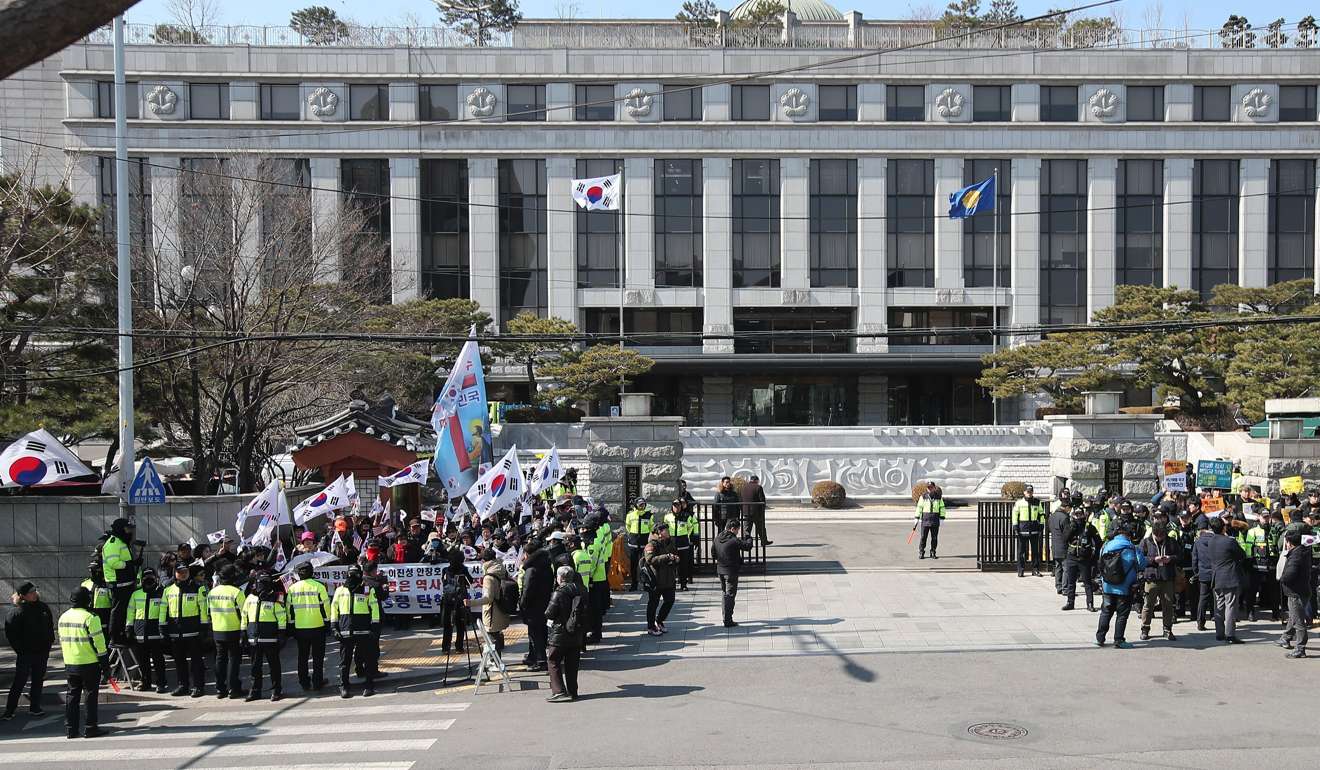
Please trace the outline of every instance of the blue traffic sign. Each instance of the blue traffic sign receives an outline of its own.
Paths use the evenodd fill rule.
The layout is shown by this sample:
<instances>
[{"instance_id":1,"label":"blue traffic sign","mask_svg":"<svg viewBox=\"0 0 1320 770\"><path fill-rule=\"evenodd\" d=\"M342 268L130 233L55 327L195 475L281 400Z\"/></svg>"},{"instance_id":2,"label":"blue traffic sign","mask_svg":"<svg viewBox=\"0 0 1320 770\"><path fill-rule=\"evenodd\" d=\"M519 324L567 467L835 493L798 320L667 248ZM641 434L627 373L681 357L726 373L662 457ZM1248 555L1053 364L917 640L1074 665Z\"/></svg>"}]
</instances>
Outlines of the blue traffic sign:
<instances>
[{"instance_id":1,"label":"blue traffic sign","mask_svg":"<svg viewBox=\"0 0 1320 770\"><path fill-rule=\"evenodd\" d=\"M163 483L150 458L144 458L135 478L128 492L128 504L133 505L155 505L165 503L165 491Z\"/></svg>"}]
</instances>

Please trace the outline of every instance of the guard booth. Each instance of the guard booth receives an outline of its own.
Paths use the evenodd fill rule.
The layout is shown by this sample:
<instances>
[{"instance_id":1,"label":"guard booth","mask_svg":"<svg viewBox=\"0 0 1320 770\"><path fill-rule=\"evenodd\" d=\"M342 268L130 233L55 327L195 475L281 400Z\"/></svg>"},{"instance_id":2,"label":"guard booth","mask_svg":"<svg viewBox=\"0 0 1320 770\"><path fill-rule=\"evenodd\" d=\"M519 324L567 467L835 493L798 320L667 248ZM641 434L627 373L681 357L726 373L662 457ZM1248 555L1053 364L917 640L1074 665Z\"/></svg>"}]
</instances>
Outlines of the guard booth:
<instances>
[{"instance_id":1,"label":"guard booth","mask_svg":"<svg viewBox=\"0 0 1320 770\"><path fill-rule=\"evenodd\" d=\"M1018 538L1013 529L1011 515L1015 501L992 501L977 503L977 528L976 563L978 569L984 571L1017 569ZM1041 533L1042 568L1052 560L1048 526ZM1047 521L1050 502L1047 502Z\"/></svg>"},{"instance_id":2,"label":"guard booth","mask_svg":"<svg viewBox=\"0 0 1320 770\"><path fill-rule=\"evenodd\" d=\"M711 574L716 573L716 562L713 546L720 529L714 519L714 506L709 503L696 503L695 508L700 527L700 539L699 546L694 555L696 571ZM766 569L766 547L759 530L754 537L752 550L744 553L743 573L764 573ZM742 520L743 533L748 532L748 522L745 516Z\"/></svg>"}]
</instances>

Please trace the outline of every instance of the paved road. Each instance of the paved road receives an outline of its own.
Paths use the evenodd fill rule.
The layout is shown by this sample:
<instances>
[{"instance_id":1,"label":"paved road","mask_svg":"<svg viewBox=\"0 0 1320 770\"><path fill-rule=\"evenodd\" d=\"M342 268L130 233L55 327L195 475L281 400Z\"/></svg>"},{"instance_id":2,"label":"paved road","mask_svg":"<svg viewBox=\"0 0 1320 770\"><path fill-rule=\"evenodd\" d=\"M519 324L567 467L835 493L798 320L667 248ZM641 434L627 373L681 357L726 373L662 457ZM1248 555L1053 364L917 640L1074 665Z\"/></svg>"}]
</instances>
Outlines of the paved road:
<instances>
[{"instance_id":1,"label":"paved road","mask_svg":"<svg viewBox=\"0 0 1320 770\"><path fill-rule=\"evenodd\" d=\"M544 677L517 672L508 691L460 689L437 695L433 680L393 685L377 697L292 699L279 704L183 699L116 703L106 708L116 735L91 741L65 741L56 718L24 731L24 720L0 724L0 761L9 766L43 770L97 763L99 770L142 768L361 768L395 770L414 768L768 767L1021 768L1254 767L1315 762L1320 734L1309 727L1320 670L1318 661L1287 661L1270 641L1278 625L1248 624L1245 645L1230 649L1180 623L1180 641L1140 643L1131 651L1092 648L1095 614L1058 612L1058 600L1047 580L969 571L970 524L946 527L946 559L918 562L905 544L906 525L783 526L772 532L776 570L748 590L739 611L746 624L732 633L711 626L718 600L708 580L680 598L667 635L660 642L641 635L640 603L630 595L618 597L605 644L594 651L581 680L582 701L547 705ZM1022 737L977 737L968 728L985 722L1006 725L989 733Z\"/></svg>"}]
</instances>

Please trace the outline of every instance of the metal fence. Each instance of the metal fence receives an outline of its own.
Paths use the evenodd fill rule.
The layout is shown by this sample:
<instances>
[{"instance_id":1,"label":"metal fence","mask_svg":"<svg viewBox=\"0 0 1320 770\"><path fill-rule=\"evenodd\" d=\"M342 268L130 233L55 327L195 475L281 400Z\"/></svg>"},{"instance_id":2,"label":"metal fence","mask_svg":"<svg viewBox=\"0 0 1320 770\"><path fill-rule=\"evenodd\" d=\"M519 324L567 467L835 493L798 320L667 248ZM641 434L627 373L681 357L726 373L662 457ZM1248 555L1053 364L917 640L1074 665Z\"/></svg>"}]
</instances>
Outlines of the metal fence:
<instances>
[{"instance_id":1,"label":"metal fence","mask_svg":"<svg viewBox=\"0 0 1320 770\"><path fill-rule=\"evenodd\" d=\"M976 560L977 568L982 571L1016 569L1018 549L1018 538L1012 527L1011 517L1014 501L992 501L977 503L977 523ZM1043 526L1041 536L1042 565L1051 562L1050 539L1047 527Z\"/></svg>"},{"instance_id":2,"label":"metal fence","mask_svg":"<svg viewBox=\"0 0 1320 770\"><path fill-rule=\"evenodd\" d=\"M699 572L714 574L716 567L716 562L713 546L720 529L719 523L714 520L714 505L707 503L699 503L695 506L700 526L700 537L699 546L694 555L695 569ZM743 572L764 572L766 568L766 547L759 530L753 541L753 549L745 555ZM742 517L743 533L747 532L748 519Z\"/></svg>"}]
</instances>

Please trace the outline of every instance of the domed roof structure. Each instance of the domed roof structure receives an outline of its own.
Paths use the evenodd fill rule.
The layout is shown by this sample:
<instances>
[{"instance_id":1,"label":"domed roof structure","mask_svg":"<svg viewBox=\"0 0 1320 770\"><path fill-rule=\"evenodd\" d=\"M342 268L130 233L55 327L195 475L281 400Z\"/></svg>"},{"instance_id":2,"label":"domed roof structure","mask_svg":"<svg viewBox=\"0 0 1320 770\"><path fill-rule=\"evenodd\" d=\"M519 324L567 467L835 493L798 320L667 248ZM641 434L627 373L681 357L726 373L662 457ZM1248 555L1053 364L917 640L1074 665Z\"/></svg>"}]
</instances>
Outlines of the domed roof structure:
<instances>
[{"instance_id":1,"label":"domed roof structure","mask_svg":"<svg viewBox=\"0 0 1320 770\"><path fill-rule=\"evenodd\" d=\"M824 0L780 0L781 4L795 13L799 21L814 22L840 22L845 20L842 13ZM730 12L730 18L737 19L746 16L762 0L744 0Z\"/></svg>"}]
</instances>

